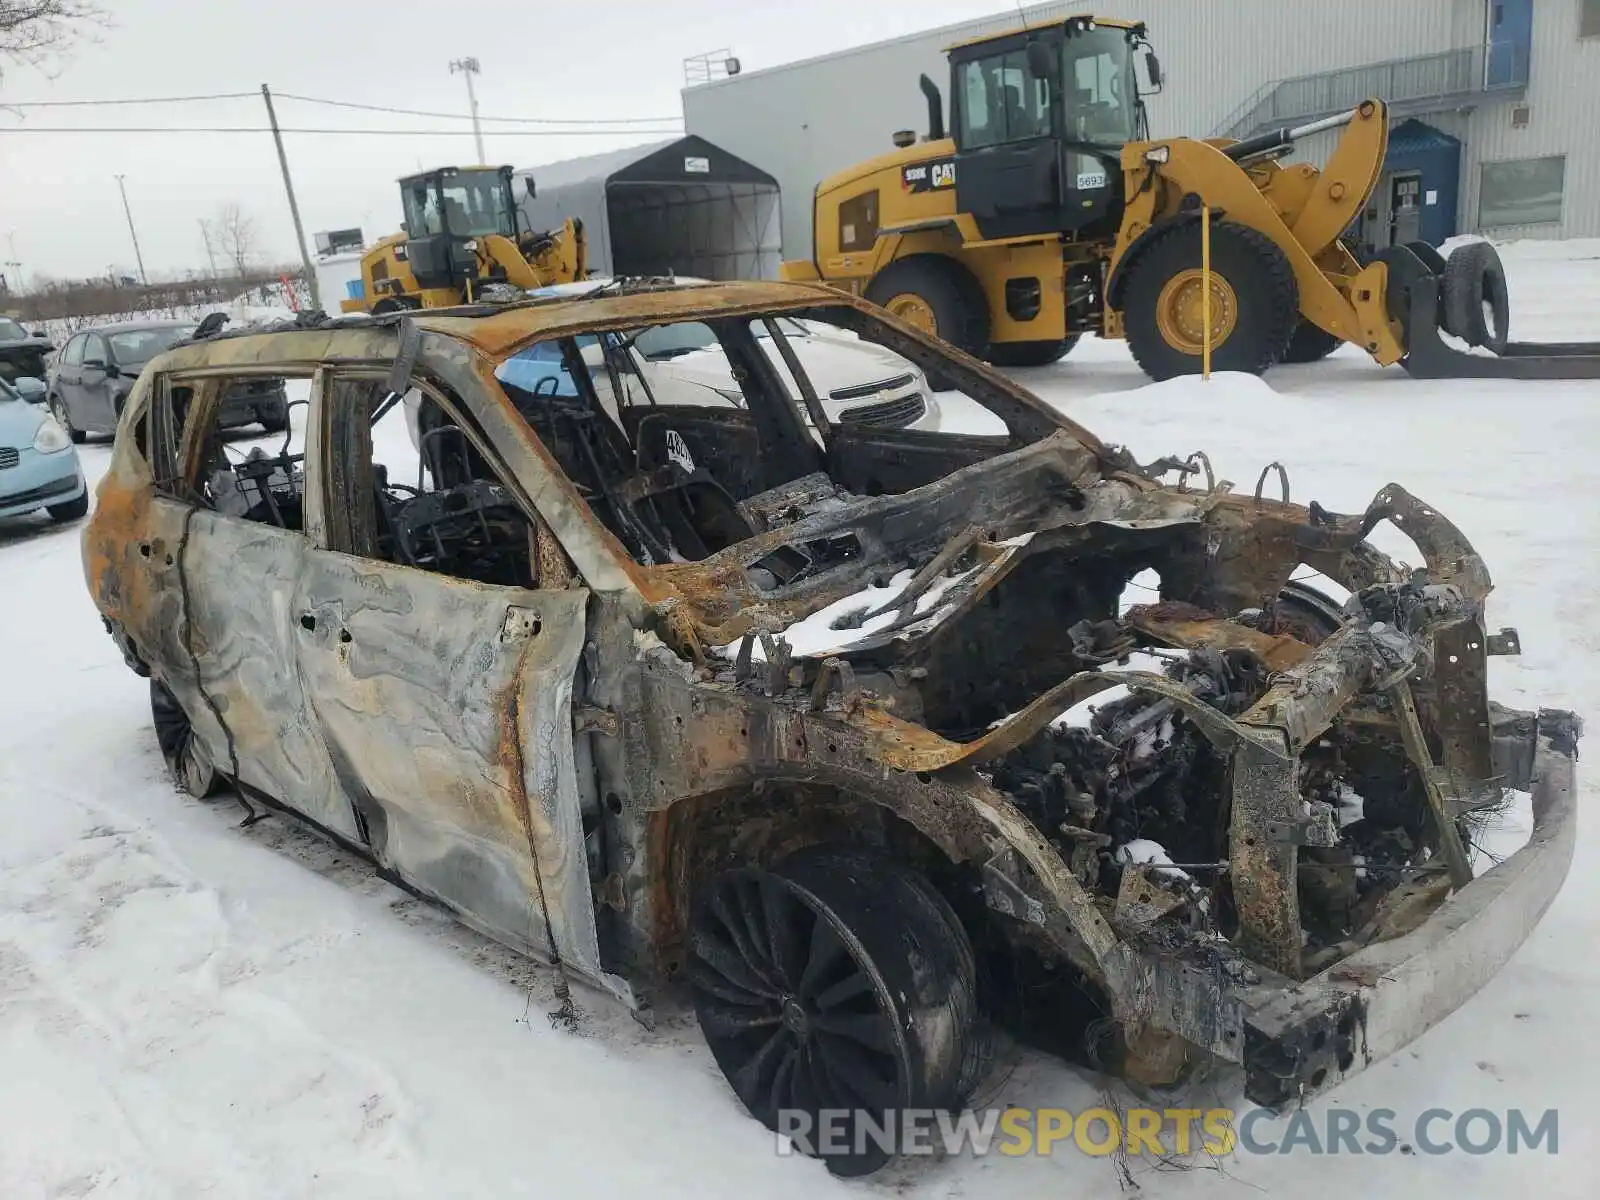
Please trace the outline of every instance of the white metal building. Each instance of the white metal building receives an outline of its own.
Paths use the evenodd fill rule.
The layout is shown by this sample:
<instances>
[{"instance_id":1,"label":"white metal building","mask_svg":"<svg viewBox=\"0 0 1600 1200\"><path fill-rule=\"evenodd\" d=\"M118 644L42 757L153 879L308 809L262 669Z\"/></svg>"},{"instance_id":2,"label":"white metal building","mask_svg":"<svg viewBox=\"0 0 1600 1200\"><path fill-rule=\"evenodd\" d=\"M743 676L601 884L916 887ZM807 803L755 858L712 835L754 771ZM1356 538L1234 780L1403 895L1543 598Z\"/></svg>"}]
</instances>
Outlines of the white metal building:
<instances>
[{"instance_id":1,"label":"white metal building","mask_svg":"<svg viewBox=\"0 0 1600 1200\"><path fill-rule=\"evenodd\" d=\"M778 180L783 196L783 251L790 258L810 253L810 194L820 178L890 148L895 130L926 131L927 111L917 78L927 73L950 99L944 47L971 37L1084 12L1145 22L1163 65L1164 88L1148 102L1153 133L1237 137L1330 115L1375 94L1388 101L1394 125L1385 174L1361 223L1361 239L1376 247L1420 237L1436 243L1457 232L1483 231L1500 236L1600 236L1600 0L1091 0L1038 5L801 62L690 85L682 95L686 128L758 166ZM1297 156L1317 162L1330 151L1337 133L1310 139Z\"/></svg>"}]
</instances>

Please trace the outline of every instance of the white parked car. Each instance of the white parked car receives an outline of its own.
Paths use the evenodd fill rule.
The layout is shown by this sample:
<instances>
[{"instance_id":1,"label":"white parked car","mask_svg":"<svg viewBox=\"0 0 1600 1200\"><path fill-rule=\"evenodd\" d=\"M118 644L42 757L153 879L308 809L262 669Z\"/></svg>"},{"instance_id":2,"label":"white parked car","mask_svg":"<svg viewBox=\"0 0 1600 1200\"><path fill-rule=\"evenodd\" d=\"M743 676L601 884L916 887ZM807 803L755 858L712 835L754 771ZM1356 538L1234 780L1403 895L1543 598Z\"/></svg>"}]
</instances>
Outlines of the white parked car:
<instances>
[{"instance_id":1,"label":"white parked car","mask_svg":"<svg viewBox=\"0 0 1600 1200\"><path fill-rule=\"evenodd\" d=\"M832 422L933 431L940 429L939 405L922 370L893 352L836 330L824 331L788 317L777 322ZM632 370L619 373L627 403L677 406L744 407L744 401L727 356L710 327L697 321L652 327L615 343L616 353L632 365ZM560 395L577 395L577 390L554 342L533 345L501 365L496 377L525 391L553 390ZM578 338L586 366L604 408L615 418L617 406L602 346L593 335ZM756 336L797 402L802 398L775 342L757 326ZM603 279L539 289L534 295L582 295L603 285ZM418 394L406 397L407 421L413 445L418 445Z\"/></svg>"}]
</instances>

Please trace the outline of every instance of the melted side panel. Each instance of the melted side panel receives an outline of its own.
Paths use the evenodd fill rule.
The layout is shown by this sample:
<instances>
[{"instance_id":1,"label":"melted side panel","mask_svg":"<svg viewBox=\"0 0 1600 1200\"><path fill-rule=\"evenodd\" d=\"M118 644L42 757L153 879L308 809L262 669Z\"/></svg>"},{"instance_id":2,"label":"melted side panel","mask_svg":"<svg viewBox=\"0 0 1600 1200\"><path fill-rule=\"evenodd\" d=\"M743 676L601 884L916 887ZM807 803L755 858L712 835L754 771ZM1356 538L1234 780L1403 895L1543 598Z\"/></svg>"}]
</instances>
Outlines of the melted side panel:
<instances>
[{"instance_id":1,"label":"melted side panel","mask_svg":"<svg viewBox=\"0 0 1600 1200\"><path fill-rule=\"evenodd\" d=\"M572 682L584 641L586 590L540 591L488 586L320 550L312 554L304 598L316 628L299 641L299 658L309 692L376 859L408 884L447 903L477 928L513 946L548 957L552 931L557 952L575 967L599 975L598 950L583 841L572 744Z\"/></svg>"},{"instance_id":2,"label":"melted side panel","mask_svg":"<svg viewBox=\"0 0 1600 1200\"><path fill-rule=\"evenodd\" d=\"M240 780L288 804L322 826L350 840L359 841L354 811L333 769L320 727L308 704L296 660L296 644L305 634L296 597L311 546L302 534L197 509L189 520L187 540L173 549L174 575L181 566L188 597L189 641L201 670L202 703L184 705L200 728L199 714L220 713L225 728L220 743L208 736L214 761L225 769L236 755ZM183 671L182 655L166 659Z\"/></svg>"}]
</instances>

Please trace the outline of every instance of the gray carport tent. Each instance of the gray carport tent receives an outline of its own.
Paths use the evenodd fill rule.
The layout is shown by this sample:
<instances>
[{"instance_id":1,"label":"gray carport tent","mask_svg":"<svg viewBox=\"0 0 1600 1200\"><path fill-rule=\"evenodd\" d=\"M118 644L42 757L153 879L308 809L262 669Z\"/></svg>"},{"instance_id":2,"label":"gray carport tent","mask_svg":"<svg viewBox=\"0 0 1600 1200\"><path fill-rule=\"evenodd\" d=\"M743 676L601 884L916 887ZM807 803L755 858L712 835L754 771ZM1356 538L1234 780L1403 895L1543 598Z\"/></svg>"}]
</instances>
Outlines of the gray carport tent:
<instances>
[{"instance_id":1,"label":"gray carport tent","mask_svg":"<svg viewBox=\"0 0 1600 1200\"><path fill-rule=\"evenodd\" d=\"M680 275L722 280L775 278L782 255L779 187L770 175L692 134L682 138L536 167L516 174L534 179L536 195L530 200L521 181L515 185L520 209L533 229L553 229L569 216L583 220L592 275Z\"/></svg>"}]
</instances>

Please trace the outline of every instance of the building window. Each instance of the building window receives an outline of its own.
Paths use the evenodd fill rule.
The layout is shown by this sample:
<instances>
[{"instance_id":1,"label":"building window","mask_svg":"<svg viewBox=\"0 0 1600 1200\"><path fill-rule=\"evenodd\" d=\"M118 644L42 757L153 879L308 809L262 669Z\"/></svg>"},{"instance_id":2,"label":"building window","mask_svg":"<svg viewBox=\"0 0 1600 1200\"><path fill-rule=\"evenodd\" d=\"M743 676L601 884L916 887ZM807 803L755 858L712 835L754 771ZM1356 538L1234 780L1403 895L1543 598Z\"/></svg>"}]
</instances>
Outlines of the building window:
<instances>
[{"instance_id":1,"label":"building window","mask_svg":"<svg viewBox=\"0 0 1600 1200\"><path fill-rule=\"evenodd\" d=\"M1580 0L1579 7L1579 38L1600 37L1600 0Z\"/></svg>"},{"instance_id":2,"label":"building window","mask_svg":"<svg viewBox=\"0 0 1600 1200\"><path fill-rule=\"evenodd\" d=\"M1479 198L1479 228L1490 228L1558 222L1562 219L1565 156L1486 163L1482 164Z\"/></svg>"}]
</instances>

